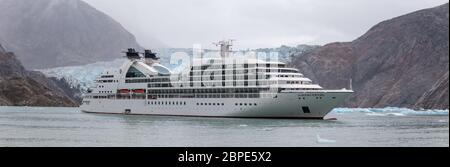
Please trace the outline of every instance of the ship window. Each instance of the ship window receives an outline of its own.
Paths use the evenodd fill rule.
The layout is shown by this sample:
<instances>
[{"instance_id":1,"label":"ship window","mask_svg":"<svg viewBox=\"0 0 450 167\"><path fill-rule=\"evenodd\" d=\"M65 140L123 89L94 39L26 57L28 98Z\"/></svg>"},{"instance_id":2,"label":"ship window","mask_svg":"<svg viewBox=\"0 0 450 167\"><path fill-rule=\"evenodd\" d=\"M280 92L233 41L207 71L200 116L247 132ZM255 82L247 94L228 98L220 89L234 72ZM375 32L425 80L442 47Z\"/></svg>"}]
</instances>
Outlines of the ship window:
<instances>
[{"instance_id":1,"label":"ship window","mask_svg":"<svg viewBox=\"0 0 450 167\"><path fill-rule=\"evenodd\" d=\"M254 102L254 106L257 106L256 102L255 104Z\"/></svg>"},{"instance_id":2,"label":"ship window","mask_svg":"<svg viewBox=\"0 0 450 167\"><path fill-rule=\"evenodd\" d=\"M224 104L225 103L222 103L222 107Z\"/></svg>"},{"instance_id":3,"label":"ship window","mask_svg":"<svg viewBox=\"0 0 450 167\"><path fill-rule=\"evenodd\" d=\"M129 78L141 77L145 77L145 75L134 67L133 66L129 68L127 74L126 72L126 77Z\"/></svg>"},{"instance_id":4,"label":"ship window","mask_svg":"<svg viewBox=\"0 0 450 167\"><path fill-rule=\"evenodd\" d=\"M235 103L236 107L238 104L239 103Z\"/></svg>"},{"instance_id":5,"label":"ship window","mask_svg":"<svg viewBox=\"0 0 450 167\"><path fill-rule=\"evenodd\" d=\"M186 105L186 102L183 102L184 105Z\"/></svg>"}]
</instances>

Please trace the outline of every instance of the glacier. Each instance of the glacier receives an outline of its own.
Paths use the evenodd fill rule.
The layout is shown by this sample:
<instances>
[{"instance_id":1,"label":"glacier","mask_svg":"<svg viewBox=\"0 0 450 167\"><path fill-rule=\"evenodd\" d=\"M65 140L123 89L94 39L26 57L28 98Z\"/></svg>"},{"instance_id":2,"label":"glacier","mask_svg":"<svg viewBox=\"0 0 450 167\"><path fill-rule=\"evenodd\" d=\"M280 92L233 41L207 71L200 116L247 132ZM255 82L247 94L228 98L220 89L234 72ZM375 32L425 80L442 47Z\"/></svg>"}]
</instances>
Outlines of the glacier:
<instances>
[{"instance_id":1,"label":"glacier","mask_svg":"<svg viewBox=\"0 0 450 167\"><path fill-rule=\"evenodd\" d=\"M81 92L86 92L88 88L95 86L94 80L105 70L110 69L114 69L119 68L124 63L126 59L116 59L116 60L105 62L98 62L81 66L70 66L36 70L41 72L45 74L46 76L50 77L54 77L58 79L64 78L68 83L72 87L79 87Z\"/></svg>"}]
</instances>

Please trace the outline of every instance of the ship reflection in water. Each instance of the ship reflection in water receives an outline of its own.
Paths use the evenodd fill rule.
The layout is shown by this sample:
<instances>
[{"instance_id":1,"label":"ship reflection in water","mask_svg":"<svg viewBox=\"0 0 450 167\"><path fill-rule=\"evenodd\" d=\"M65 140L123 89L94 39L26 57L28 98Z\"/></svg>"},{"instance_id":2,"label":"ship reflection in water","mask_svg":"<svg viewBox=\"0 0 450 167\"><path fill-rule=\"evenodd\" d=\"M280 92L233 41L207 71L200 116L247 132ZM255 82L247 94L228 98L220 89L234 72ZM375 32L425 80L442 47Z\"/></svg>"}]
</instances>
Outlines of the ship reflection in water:
<instances>
[{"instance_id":1,"label":"ship reflection in water","mask_svg":"<svg viewBox=\"0 0 450 167\"><path fill-rule=\"evenodd\" d=\"M449 123L448 110L443 110L419 112L393 108L379 109L336 109L326 118L337 118L337 120L303 120L281 119L248 119L226 118L178 117L154 116L122 115L106 115L88 114L80 112L78 108L50 108L28 107L0 107L0 146L170 146L306 146L320 147L335 146L449 146Z\"/></svg>"}]
</instances>

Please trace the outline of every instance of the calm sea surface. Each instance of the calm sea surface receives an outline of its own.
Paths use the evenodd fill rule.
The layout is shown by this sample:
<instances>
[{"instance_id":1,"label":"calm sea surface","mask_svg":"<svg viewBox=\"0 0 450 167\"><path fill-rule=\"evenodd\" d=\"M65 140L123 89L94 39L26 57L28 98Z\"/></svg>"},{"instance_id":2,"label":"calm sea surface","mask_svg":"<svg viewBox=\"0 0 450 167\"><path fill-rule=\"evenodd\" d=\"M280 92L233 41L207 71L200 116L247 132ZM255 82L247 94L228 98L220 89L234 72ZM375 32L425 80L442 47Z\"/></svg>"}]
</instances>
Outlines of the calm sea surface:
<instances>
[{"instance_id":1,"label":"calm sea surface","mask_svg":"<svg viewBox=\"0 0 450 167\"><path fill-rule=\"evenodd\" d=\"M448 110L422 112L396 108L376 109L336 109L326 118L337 118L337 120L308 120L262 119L208 118L151 116L109 115L89 114L80 112L77 108L51 108L29 107L0 107L0 146L4 147L27 146L67 146L71 147L86 146L181 146L307 146L327 147L336 146L449 146L449 121Z\"/></svg>"}]
</instances>

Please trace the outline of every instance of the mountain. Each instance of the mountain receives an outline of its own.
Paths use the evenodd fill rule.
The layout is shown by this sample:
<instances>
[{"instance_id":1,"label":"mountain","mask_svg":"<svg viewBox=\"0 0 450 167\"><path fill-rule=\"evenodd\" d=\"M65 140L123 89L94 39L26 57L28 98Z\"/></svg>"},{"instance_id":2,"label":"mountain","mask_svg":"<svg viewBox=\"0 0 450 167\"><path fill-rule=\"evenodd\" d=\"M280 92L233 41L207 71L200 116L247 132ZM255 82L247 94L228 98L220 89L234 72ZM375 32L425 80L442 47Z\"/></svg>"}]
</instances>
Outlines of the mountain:
<instances>
[{"instance_id":1,"label":"mountain","mask_svg":"<svg viewBox=\"0 0 450 167\"><path fill-rule=\"evenodd\" d=\"M19 59L27 69L35 69L73 65L80 65L100 61L112 60L122 56L120 52L129 47L141 48L136 41L135 37L117 22L110 17L80 0L0 0L0 37L3 41L4 47L16 53ZM155 40L155 46L150 47L160 47L164 45Z\"/></svg>"},{"instance_id":2,"label":"mountain","mask_svg":"<svg viewBox=\"0 0 450 167\"><path fill-rule=\"evenodd\" d=\"M27 71L16 58L15 53L7 52L0 48L0 105L19 106L78 106L80 99L73 94L78 90L70 87L64 80L58 80L54 78L47 78L42 73L33 71Z\"/></svg>"},{"instance_id":3,"label":"mountain","mask_svg":"<svg viewBox=\"0 0 450 167\"><path fill-rule=\"evenodd\" d=\"M281 47L273 48L261 48L253 50L251 51L258 52L263 52L267 54L265 55L270 55L271 51L272 52L278 53L278 61L280 61L286 63L290 63L294 57L295 56L301 56L305 54L310 52L319 47L318 45L308 45L302 44L295 47L293 47L282 45Z\"/></svg>"},{"instance_id":4,"label":"mountain","mask_svg":"<svg viewBox=\"0 0 450 167\"><path fill-rule=\"evenodd\" d=\"M309 77L326 88L332 89L349 88L349 79L353 80L354 95L347 100L346 107L384 107L388 106L420 108L448 109L449 103L448 83L449 57L449 3L437 7L422 10L384 21L374 26L366 34L351 42L339 42L328 44L300 57L296 57L293 64Z\"/></svg>"}]
</instances>

